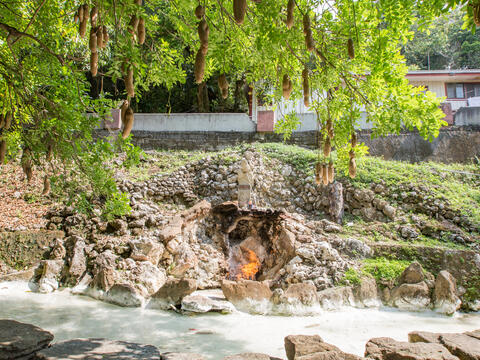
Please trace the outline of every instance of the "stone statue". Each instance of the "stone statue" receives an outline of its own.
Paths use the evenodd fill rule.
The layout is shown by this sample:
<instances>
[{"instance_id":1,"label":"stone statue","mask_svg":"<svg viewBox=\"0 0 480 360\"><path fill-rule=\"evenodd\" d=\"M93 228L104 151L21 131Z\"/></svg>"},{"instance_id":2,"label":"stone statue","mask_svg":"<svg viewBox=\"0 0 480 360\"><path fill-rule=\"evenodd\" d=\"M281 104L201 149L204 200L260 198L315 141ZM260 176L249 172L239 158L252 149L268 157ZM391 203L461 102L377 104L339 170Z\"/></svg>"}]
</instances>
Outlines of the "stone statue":
<instances>
[{"instance_id":1,"label":"stone statue","mask_svg":"<svg viewBox=\"0 0 480 360\"><path fill-rule=\"evenodd\" d=\"M246 207L249 203L251 195L252 176L251 169L246 159L242 159L238 173L238 201L239 207Z\"/></svg>"}]
</instances>

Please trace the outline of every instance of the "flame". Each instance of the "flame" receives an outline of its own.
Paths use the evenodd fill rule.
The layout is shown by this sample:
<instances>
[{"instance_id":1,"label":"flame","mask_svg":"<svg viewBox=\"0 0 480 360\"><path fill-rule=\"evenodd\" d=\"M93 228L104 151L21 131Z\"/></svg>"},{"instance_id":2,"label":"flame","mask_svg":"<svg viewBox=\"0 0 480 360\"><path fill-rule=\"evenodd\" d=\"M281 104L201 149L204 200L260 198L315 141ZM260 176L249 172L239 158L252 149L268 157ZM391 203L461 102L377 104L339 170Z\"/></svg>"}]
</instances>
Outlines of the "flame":
<instances>
[{"instance_id":1,"label":"flame","mask_svg":"<svg viewBox=\"0 0 480 360\"><path fill-rule=\"evenodd\" d=\"M247 253L246 257L245 257L248 262L247 264L241 266L239 270L240 270L236 277L238 279L236 280L245 279L254 280L255 278L256 273L259 271L261 264L258 258L254 252L248 249L243 248L242 250L246 252Z\"/></svg>"}]
</instances>

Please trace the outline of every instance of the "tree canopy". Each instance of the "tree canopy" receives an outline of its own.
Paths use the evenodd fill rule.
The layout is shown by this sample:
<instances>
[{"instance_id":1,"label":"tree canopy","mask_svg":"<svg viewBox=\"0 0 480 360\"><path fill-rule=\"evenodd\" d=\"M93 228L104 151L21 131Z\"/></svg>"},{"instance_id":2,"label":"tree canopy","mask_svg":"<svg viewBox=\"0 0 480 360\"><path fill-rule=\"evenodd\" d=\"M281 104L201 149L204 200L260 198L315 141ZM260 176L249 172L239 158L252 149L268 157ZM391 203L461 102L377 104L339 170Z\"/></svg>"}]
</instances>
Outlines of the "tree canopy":
<instances>
[{"instance_id":1,"label":"tree canopy","mask_svg":"<svg viewBox=\"0 0 480 360\"><path fill-rule=\"evenodd\" d=\"M162 85L168 88L185 81L188 71L193 69L200 91L208 78L221 77L220 86L228 91L228 84L242 78L276 103L283 97L307 103L317 112L325 163L331 162L330 147L335 147L340 160L351 164L356 154L366 151L361 145L355 146L354 128L364 110L376 136L399 132L402 128L417 129L427 140L436 136L443 123L438 99L432 93L410 86L405 78L407 67L400 49L412 35L411 28L425 29L435 17L467 1L365 0L254 0L204 0L200 2L188 0L67 0L0 0L0 111L2 115L1 144L10 159L22 148L22 163L27 175L33 166L48 166L55 183L69 184L71 202L88 207L93 194L107 208L125 208L125 196L118 193L107 163L117 149L133 149L128 138L110 142L104 140L94 141L92 133L109 109L120 105L119 100L140 101L144 93L155 86ZM473 3L466 7L466 25L473 28L480 6ZM295 116L286 116L278 127L287 132L296 126ZM138 151L130 151L133 157L138 156ZM93 82L96 95L91 97ZM91 112L100 116L87 116Z\"/></svg>"}]
</instances>

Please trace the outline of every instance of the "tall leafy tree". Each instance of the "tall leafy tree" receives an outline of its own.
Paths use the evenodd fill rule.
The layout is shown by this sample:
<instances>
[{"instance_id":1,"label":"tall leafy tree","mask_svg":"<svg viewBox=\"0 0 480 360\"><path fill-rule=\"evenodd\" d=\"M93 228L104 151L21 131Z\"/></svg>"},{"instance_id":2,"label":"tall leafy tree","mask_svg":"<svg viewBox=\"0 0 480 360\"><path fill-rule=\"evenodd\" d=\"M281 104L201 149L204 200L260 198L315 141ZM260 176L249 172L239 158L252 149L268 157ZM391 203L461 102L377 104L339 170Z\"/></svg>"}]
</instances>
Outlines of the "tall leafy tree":
<instances>
[{"instance_id":1,"label":"tall leafy tree","mask_svg":"<svg viewBox=\"0 0 480 360\"><path fill-rule=\"evenodd\" d=\"M13 117L13 125L2 128L1 141L8 146L8 153L13 155L18 147L23 148L22 163L28 173L32 166L48 163L52 179L72 190L69 197L72 202L86 209L95 198L114 214L126 211L125 196L118 193L108 163L116 147L109 142L92 140L92 132L118 99L138 101L149 88L160 85L170 88L176 83L185 81L185 63L195 67L195 76L201 91L205 89L204 82L217 74L234 74L226 80L234 83L241 77L254 86L261 84L274 90L271 101L278 102L282 96L295 101L307 101L316 110L324 148L334 145L346 158L364 150L359 146L352 150L354 128L364 109L373 126L374 136L398 132L402 127L415 128L428 140L436 136L442 124L439 102L433 94L411 87L404 78L407 68L400 49L410 36L413 23L423 29L435 17L456 5L459 1L371 0L255 0L205 0L200 3L192 0L24 0L0 0L0 111L4 119ZM291 129L296 120L290 115L281 126L286 130ZM468 7L467 23L473 24L476 6ZM92 100L89 81L93 77L97 96ZM131 127L131 110L126 109L125 128ZM131 148L127 139L116 142L119 147ZM329 162L330 152L325 151L325 161ZM111 87L103 86L105 80L112 83ZM95 112L99 117L87 115Z\"/></svg>"}]
</instances>

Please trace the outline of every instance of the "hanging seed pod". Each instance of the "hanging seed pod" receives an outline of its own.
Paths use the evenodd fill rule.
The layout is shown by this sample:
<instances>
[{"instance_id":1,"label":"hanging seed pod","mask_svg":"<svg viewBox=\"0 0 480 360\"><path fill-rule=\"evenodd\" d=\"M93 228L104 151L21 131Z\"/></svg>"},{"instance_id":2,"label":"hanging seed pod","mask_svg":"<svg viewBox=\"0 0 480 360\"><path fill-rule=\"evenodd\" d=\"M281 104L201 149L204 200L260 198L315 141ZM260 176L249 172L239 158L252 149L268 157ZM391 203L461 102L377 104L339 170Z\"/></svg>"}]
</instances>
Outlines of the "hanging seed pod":
<instances>
[{"instance_id":1,"label":"hanging seed pod","mask_svg":"<svg viewBox=\"0 0 480 360\"><path fill-rule=\"evenodd\" d=\"M480 26L480 3L478 3L473 5L473 17L474 23L478 26Z\"/></svg>"},{"instance_id":2,"label":"hanging seed pod","mask_svg":"<svg viewBox=\"0 0 480 360\"><path fill-rule=\"evenodd\" d=\"M227 75L223 74L219 76L218 81L218 85L221 91L223 99L226 99L228 96L228 91L229 85L227 81L226 76Z\"/></svg>"},{"instance_id":3,"label":"hanging seed pod","mask_svg":"<svg viewBox=\"0 0 480 360\"><path fill-rule=\"evenodd\" d=\"M327 124L326 129L327 127L327 133L330 138L333 138L334 136L333 127L333 123L331 119L329 119L331 118L327 119Z\"/></svg>"},{"instance_id":4,"label":"hanging seed pod","mask_svg":"<svg viewBox=\"0 0 480 360\"><path fill-rule=\"evenodd\" d=\"M138 30L138 42L140 45L144 44L146 36L145 26L145 22L143 18L141 18L139 19Z\"/></svg>"},{"instance_id":5,"label":"hanging seed pod","mask_svg":"<svg viewBox=\"0 0 480 360\"><path fill-rule=\"evenodd\" d=\"M74 16L74 21L75 23L79 23L79 19L78 10L77 12Z\"/></svg>"},{"instance_id":6,"label":"hanging seed pod","mask_svg":"<svg viewBox=\"0 0 480 360\"><path fill-rule=\"evenodd\" d=\"M198 5L195 10L195 15L198 19L202 19L205 15L205 9L202 5Z\"/></svg>"},{"instance_id":7,"label":"hanging seed pod","mask_svg":"<svg viewBox=\"0 0 480 360\"><path fill-rule=\"evenodd\" d=\"M246 12L247 4L246 0L233 0L233 4L234 16L236 23L240 25L244 23L244 20Z\"/></svg>"},{"instance_id":8,"label":"hanging seed pod","mask_svg":"<svg viewBox=\"0 0 480 360\"><path fill-rule=\"evenodd\" d=\"M311 106L310 105L310 97L309 78L309 73L307 68L305 66L305 68L302 72L303 85L304 105L307 107Z\"/></svg>"},{"instance_id":9,"label":"hanging seed pod","mask_svg":"<svg viewBox=\"0 0 480 360\"><path fill-rule=\"evenodd\" d=\"M349 175L351 178L355 178L356 176L356 172L357 170L355 158L353 157L354 158L350 158L349 165Z\"/></svg>"},{"instance_id":10,"label":"hanging seed pod","mask_svg":"<svg viewBox=\"0 0 480 360\"><path fill-rule=\"evenodd\" d=\"M128 96L130 97L134 97L135 95L134 85L133 72L133 68L134 67L130 66L127 71L127 73L124 80L127 93Z\"/></svg>"},{"instance_id":11,"label":"hanging seed pod","mask_svg":"<svg viewBox=\"0 0 480 360\"><path fill-rule=\"evenodd\" d=\"M6 154L7 148L7 144L5 140L0 140L0 165L3 165L5 161Z\"/></svg>"},{"instance_id":12,"label":"hanging seed pod","mask_svg":"<svg viewBox=\"0 0 480 360\"><path fill-rule=\"evenodd\" d=\"M323 152L325 157L329 157L331 153L331 140L329 136L327 136L324 143Z\"/></svg>"},{"instance_id":13,"label":"hanging seed pod","mask_svg":"<svg viewBox=\"0 0 480 360\"><path fill-rule=\"evenodd\" d=\"M327 164L323 164L322 167L322 177L323 183L324 185L328 185L329 182L328 177L328 168Z\"/></svg>"},{"instance_id":14,"label":"hanging seed pod","mask_svg":"<svg viewBox=\"0 0 480 360\"><path fill-rule=\"evenodd\" d=\"M84 17L82 18L86 21L88 21L88 19L90 12L89 5L87 4L83 4Z\"/></svg>"},{"instance_id":15,"label":"hanging seed pod","mask_svg":"<svg viewBox=\"0 0 480 360\"><path fill-rule=\"evenodd\" d=\"M43 189L42 194L43 196L47 195L50 191L50 181L47 175L45 175L44 178L43 185Z\"/></svg>"},{"instance_id":16,"label":"hanging seed pod","mask_svg":"<svg viewBox=\"0 0 480 360\"><path fill-rule=\"evenodd\" d=\"M311 22L308 14L305 14L303 18L303 29L305 37L305 41L306 47L309 52L313 52L315 45L311 29Z\"/></svg>"},{"instance_id":17,"label":"hanging seed pod","mask_svg":"<svg viewBox=\"0 0 480 360\"><path fill-rule=\"evenodd\" d=\"M288 29L291 29L293 27L294 23L294 11L295 1L293 0L289 0L287 6L287 12L286 25Z\"/></svg>"},{"instance_id":18,"label":"hanging seed pod","mask_svg":"<svg viewBox=\"0 0 480 360\"><path fill-rule=\"evenodd\" d=\"M90 68L92 76L94 77L97 75L98 69L98 54L97 52L93 52L91 53L90 62Z\"/></svg>"},{"instance_id":19,"label":"hanging seed pod","mask_svg":"<svg viewBox=\"0 0 480 360\"><path fill-rule=\"evenodd\" d=\"M96 33L97 44L97 48L103 49L104 48L103 35L103 31L101 26L97 28Z\"/></svg>"},{"instance_id":20,"label":"hanging seed pod","mask_svg":"<svg viewBox=\"0 0 480 360\"><path fill-rule=\"evenodd\" d=\"M197 52L194 69L195 79L197 84L201 84L203 81L205 69L205 56L203 52L201 47L198 52Z\"/></svg>"},{"instance_id":21,"label":"hanging seed pod","mask_svg":"<svg viewBox=\"0 0 480 360\"><path fill-rule=\"evenodd\" d=\"M132 15L131 19L128 25L128 32L133 35L137 34L138 29L139 19L135 16L137 15Z\"/></svg>"},{"instance_id":22,"label":"hanging seed pod","mask_svg":"<svg viewBox=\"0 0 480 360\"><path fill-rule=\"evenodd\" d=\"M33 175L32 164L31 153L29 149L30 148L25 148L22 155L21 162L22 168L25 175L28 183L31 181Z\"/></svg>"},{"instance_id":23,"label":"hanging seed pod","mask_svg":"<svg viewBox=\"0 0 480 360\"><path fill-rule=\"evenodd\" d=\"M134 0L134 3L139 6L142 6L142 0Z\"/></svg>"},{"instance_id":24,"label":"hanging seed pod","mask_svg":"<svg viewBox=\"0 0 480 360\"><path fill-rule=\"evenodd\" d=\"M87 26L87 21L85 17L79 24L79 33L80 37L84 38L86 34Z\"/></svg>"},{"instance_id":25,"label":"hanging seed pod","mask_svg":"<svg viewBox=\"0 0 480 360\"><path fill-rule=\"evenodd\" d=\"M106 46L109 40L109 36L107 28L104 24L102 27L103 40L104 46Z\"/></svg>"},{"instance_id":26,"label":"hanging seed pod","mask_svg":"<svg viewBox=\"0 0 480 360\"><path fill-rule=\"evenodd\" d=\"M352 148L356 147L357 143L357 136L356 132L354 132L352 133L351 144Z\"/></svg>"},{"instance_id":27,"label":"hanging seed pod","mask_svg":"<svg viewBox=\"0 0 480 360\"><path fill-rule=\"evenodd\" d=\"M4 127L5 123L4 117L3 114L0 114L0 130Z\"/></svg>"},{"instance_id":28,"label":"hanging seed pod","mask_svg":"<svg viewBox=\"0 0 480 360\"><path fill-rule=\"evenodd\" d=\"M328 165L328 182L333 184L335 175L334 169L334 165L332 161L330 161Z\"/></svg>"},{"instance_id":29,"label":"hanging seed pod","mask_svg":"<svg viewBox=\"0 0 480 360\"><path fill-rule=\"evenodd\" d=\"M97 26L98 14L98 10L97 6L93 6L93 7L90 12L90 18L92 28Z\"/></svg>"},{"instance_id":30,"label":"hanging seed pod","mask_svg":"<svg viewBox=\"0 0 480 360\"><path fill-rule=\"evenodd\" d=\"M92 53L96 53L97 51L97 33L94 28L91 28L89 42L89 48Z\"/></svg>"},{"instance_id":31,"label":"hanging seed pod","mask_svg":"<svg viewBox=\"0 0 480 360\"><path fill-rule=\"evenodd\" d=\"M124 126L122 133L122 134L123 139L125 139L129 136L131 131L133 127L134 119L134 115L133 111L129 106L125 113L125 117Z\"/></svg>"},{"instance_id":32,"label":"hanging seed pod","mask_svg":"<svg viewBox=\"0 0 480 360\"><path fill-rule=\"evenodd\" d=\"M352 39L350 37L347 42L348 55L350 59L354 59L355 57L354 43Z\"/></svg>"},{"instance_id":33,"label":"hanging seed pod","mask_svg":"<svg viewBox=\"0 0 480 360\"><path fill-rule=\"evenodd\" d=\"M209 32L209 28L208 24L205 19L202 19L199 23L197 28L200 41L202 45L206 45L208 47Z\"/></svg>"},{"instance_id":34,"label":"hanging seed pod","mask_svg":"<svg viewBox=\"0 0 480 360\"><path fill-rule=\"evenodd\" d=\"M290 97L291 93L293 86L292 88L292 83L288 75L289 74L285 74L282 81L282 86L283 96L287 101Z\"/></svg>"},{"instance_id":35,"label":"hanging seed pod","mask_svg":"<svg viewBox=\"0 0 480 360\"><path fill-rule=\"evenodd\" d=\"M128 100L124 100L122 104L120 110L121 108L121 119L123 126L125 123L125 116L126 112L129 107L129 102Z\"/></svg>"},{"instance_id":36,"label":"hanging seed pod","mask_svg":"<svg viewBox=\"0 0 480 360\"><path fill-rule=\"evenodd\" d=\"M317 185L320 185L322 180L321 181L322 175L322 167L320 163L321 162L317 162L315 168L315 181Z\"/></svg>"},{"instance_id":37,"label":"hanging seed pod","mask_svg":"<svg viewBox=\"0 0 480 360\"><path fill-rule=\"evenodd\" d=\"M82 22L84 19L84 9L83 5L80 5L77 11L77 15L78 15L79 22Z\"/></svg>"}]
</instances>

